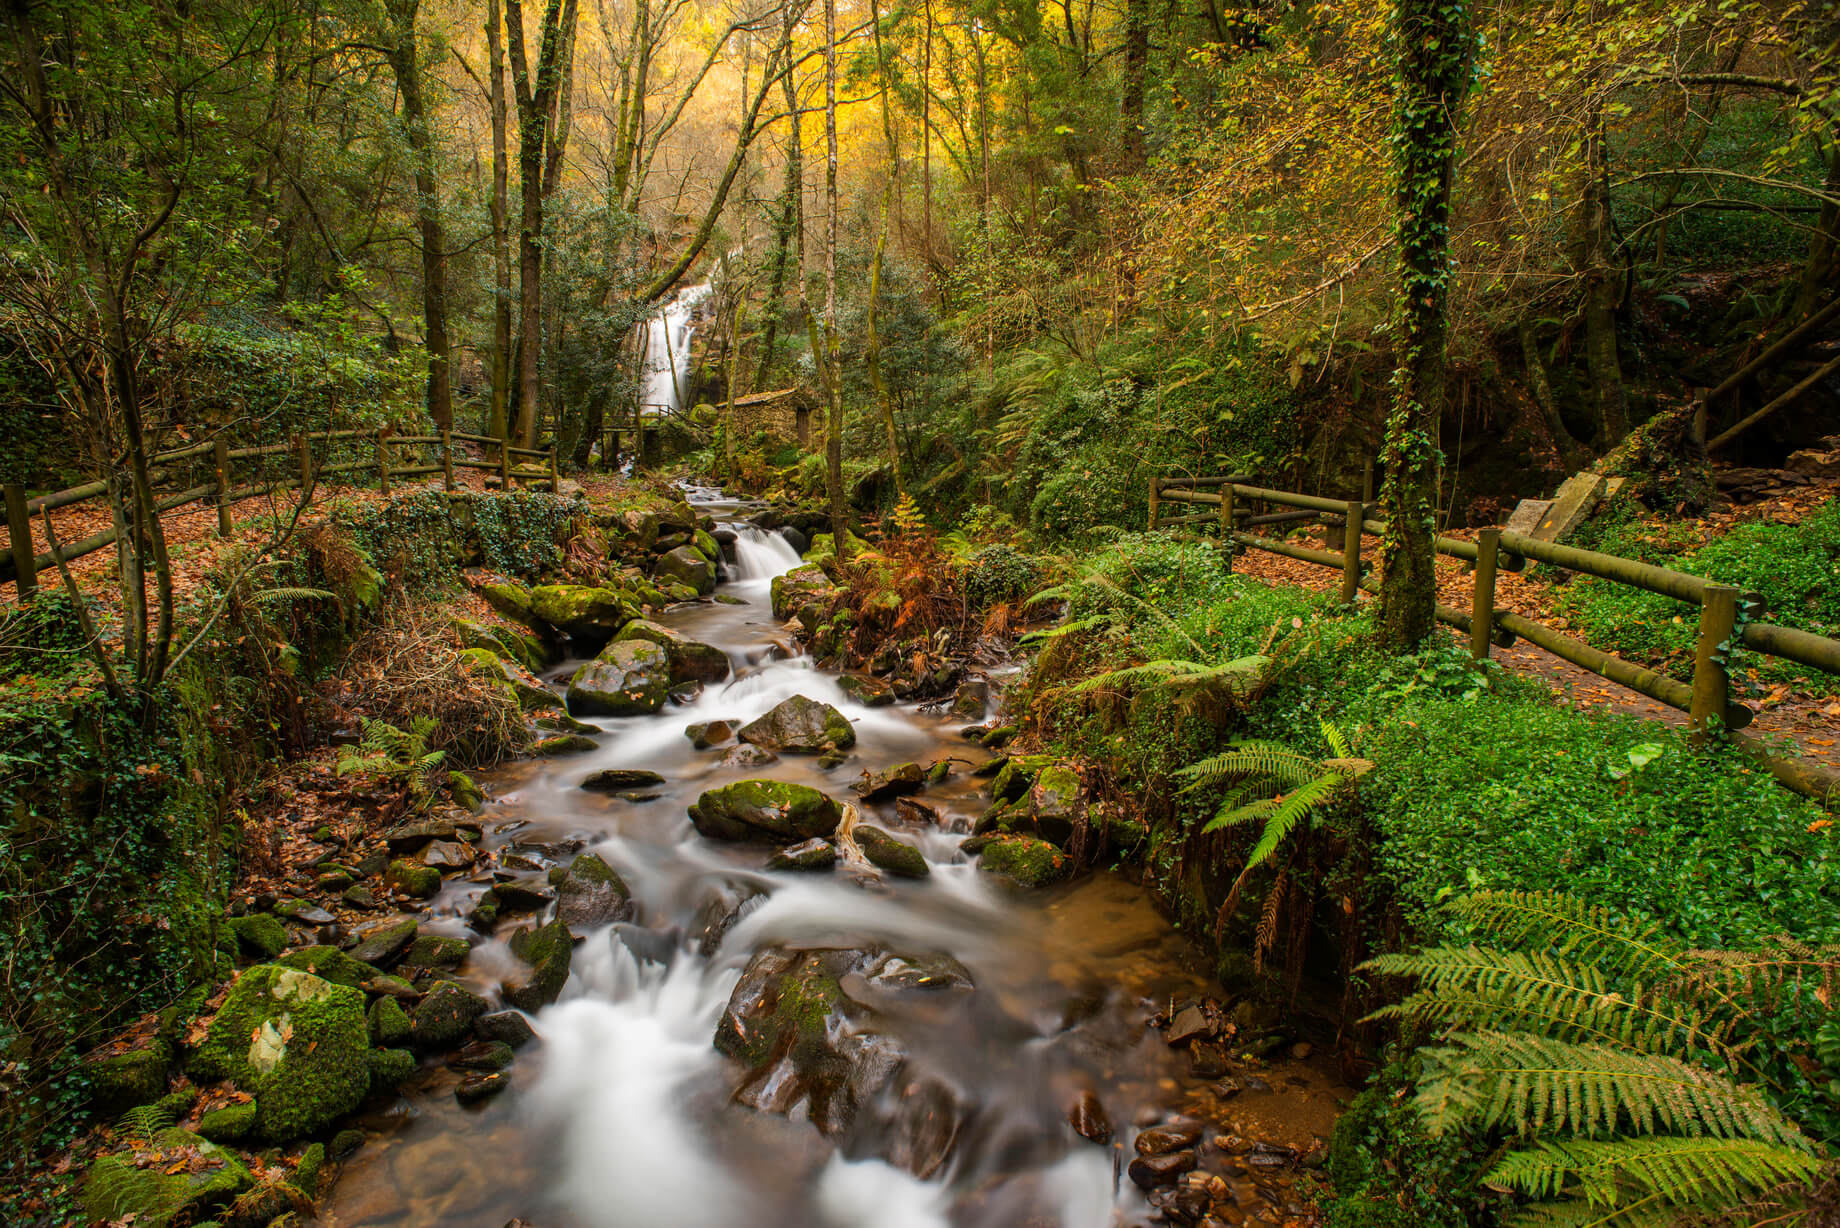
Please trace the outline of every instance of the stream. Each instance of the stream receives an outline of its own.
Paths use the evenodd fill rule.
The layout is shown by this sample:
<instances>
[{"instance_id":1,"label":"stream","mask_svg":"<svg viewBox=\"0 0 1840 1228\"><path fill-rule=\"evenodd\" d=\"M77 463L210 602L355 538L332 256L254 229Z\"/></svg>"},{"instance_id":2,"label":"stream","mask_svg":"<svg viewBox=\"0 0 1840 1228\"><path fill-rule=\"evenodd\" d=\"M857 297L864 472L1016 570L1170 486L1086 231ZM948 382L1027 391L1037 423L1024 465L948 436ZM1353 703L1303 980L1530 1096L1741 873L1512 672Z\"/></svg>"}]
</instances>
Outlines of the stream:
<instances>
[{"instance_id":1,"label":"stream","mask_svg":"<svg viewBox=\"0 0 1840 1228\"><path fill-rule=\"evenodd\" d=\"M674 606L654 619L728 653L732 677L653 715L600 720L596 752L519 762L480 777L488 796L482 845L499 867L541 872L583 850L597 851L631 886L638 923L590 933L577 944L562 998L529 1018L540 1040L519 1050L507 1091L473 1106L456 1102L459 1075L431 1058L395 1101L358 1119L368 1138L318 1209L326 1228L441 1225L621 1228L811 1225L829 1228L971 1228L1307 1222L1305 1185L1343 1098L1326 1045L1286 1047L1269 1061L1216 1070L1147 1022L1198 1002L1232 1004L1201 951L1174 930L1143 886L1105 870L1044 891L1023 891L984 873L958 849L988 801L988 780L971 772L992 755L958 733L966 721L910 704L865 708L798 652L770 614L770 580L799 562L785 539L744 523L751 507L693 488L691 502L739 535L716 600ZM745 968L765 950L867 952L840 983L875 1027L867 1058L901 1072L846 1128L821 1129L808 1103L775 1104L771 1085L739 1094L749 1073L712 1043ZM694 830L685 810L706 789L761 776L816 786L922 851L931 873L903 880L846 861L823 873L763 870L772 847L711 841ZM811 756L787 756L762 766L724 765L728 745L698 751L684 730L696 721L748 721L793 694L831 703L852 721L858 741L843 764L824 771ZM421 929L476 941L458 977L489 998L516 966L505 945L514 921L483 940L464 920L493 875L449 881L428 905ZM849 788L862 772L953 759L953 774L916 796L929 809L856 801ZM1199 1167L1146 1193L1133 1165L1172 1124ZM581 789L582 779L603 768L650 768L667 782L626 798ZM566 661L546 676L560 690L579 662ZM699 940L728 900L733 923Z\"/></svg>"}]
</instances>

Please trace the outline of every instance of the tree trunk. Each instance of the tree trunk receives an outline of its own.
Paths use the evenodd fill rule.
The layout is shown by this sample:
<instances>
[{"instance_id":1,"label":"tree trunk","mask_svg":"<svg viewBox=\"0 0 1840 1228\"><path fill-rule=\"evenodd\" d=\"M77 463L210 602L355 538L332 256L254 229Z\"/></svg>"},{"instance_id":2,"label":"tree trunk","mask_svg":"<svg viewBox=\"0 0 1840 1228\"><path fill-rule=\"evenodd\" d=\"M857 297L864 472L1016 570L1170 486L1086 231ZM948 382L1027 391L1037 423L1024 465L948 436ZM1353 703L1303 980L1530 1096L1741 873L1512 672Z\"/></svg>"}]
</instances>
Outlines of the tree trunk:
<instances>
[{"instance_id":1,"label":"tree trunk","mask_svg":"<svg viewBox=\"0 0 1840 1228\"><path fill-rule=\"evenodd\" d=\"M881 117L888 160L887 176L880 204L878 234L872 265L866 316L867 334L866 357L871 382L885 429L890 469L897 495L905 494L896 422L881 363L881 341L878 324L880 285L888 236L890 208L899 178L899 151L888 96L889 67L885 57L880 25L879 0L871 0L871 14L877 58Z\"/></svg>"},{"instance_id":2,"label":"tree trunk","mask_svg":"<svg viewBox=\"0 0 1840 1228\"><path fill-rule=\"evenodd\" d=\"M503 24L500 0L489 0L486 27L490 65L490 102L493 143L493 185L490 206L493 231L494 288L490 418L487 433L503 440L510 438L509 409L512 352L511 335L511 286L508 214L508 124L504 69Z\"/></svg>"},{"instance_id":3,"label":"tree trunk","mask_svg":"<svg viewBox=\"0 0 1840 1228\"><path fill-rule=\"evenodd\" d=\"M1815 311L1830 287L1840 280L1840 205L1835 202L1840 196L1840 126L1836 126L1832 136L1824 188L1827 195L1820 207L1809 251L1789 317L1791 321L1798 320Z\"/></svg>"},{"instance_id":4,"label":"tree trunk","mask_svg":"<svg viewBox=\"0 0 1840 1228\"><path fill-rule=\"evenodd\" d=\"M1540 350L1533 322L1524 317L1518 324L1518 337L1530 386L1561 460L1568 468L1577 466L1587 451L1571 434L1564 422L1551 384L1548 370Z\"/></svg>"},{"instance_id":5,"label":"tree trunk","mask_svg":"<svg viewBox=\"0 0 1840 1228\"><path fill-rule=\"evenodd\" d=\"M793 119L794 129L788 141L788 155L779 211L775 226L775 251L767 296L767 315L762 338L759 364L755 371L753 391L766 391L774 359L780 321L784 311L784 291L793 240L793 231L798 219L799 198L802 191L802 161L797 115ZM792 93L791 74L789 69L786 77L788 94Z\"/></svg>"},{"instance_id":6,"label":"tree trunk","mask_svg":"<svg viewBox=\"0 0 1840 1228\"><path fill-rule=\"evenodd\" d=\"M1380 639L1387 646L1406 649L1422 641L1435 627L1434 515L1440 454L1435 440L1446 394L1446 348L1451 270L1448 251L1450 204L1460 108L1470 77L1470 17L1461 0L1400 0L1394 14L1398 58L1394 127L1400 267L1395 333L1398 354L1393 405L1388 416L1382 458L1386 470L1382 499L1389 523L1381 548Z\"/></svg>"},{"instance_id":7,"label":"tree trunk","mask_svg":"<svg viewBox=\"0 0 1840 1228\"><path fill-rule=\"evenodd\" d=\"M839 564L849 561L848 519L843 486L842 455L842 409L837 364L838 355L837 334L838 145L836 106L837 63L836 0L824 0L825 54L826 195L824 348L825 388L827 405L826 438L827 480L834 547Z\"/></svg>"},{"instance_id":8,"label":"tree trunk","mask_svg":"<svg viewBox=\"0 0 1840 1228\"><path fill-rule=\"evenodd\" d=\"M1619 280L1611 262L1608 163L1601 102L1593 102L1586 115L1584 183L1581 202L1582 264L1585 281L1584 321L1586 361L1598 405L1600 432L1596 448L1601 452L1621 441L1628 431L1627 397L1618 356L1616 312L1620 297Z\"/></svg>"},{"instance_id":9,"label":"tree trunk","mask_svg":"<svg viewBox=\"0 0 1840 1228\"><path fill-rule=\"evenodd\" d=\"M560 85L560 57L565 44L572 36L578 0L547 0L534 86L525 49L522 0L506 0L508 44L519 119L519 157L521 212L519 231L519 266L518 433L525 448L534 448L540 411L539 363L542 327L542 239L544 204L543 184L547 136L553 100Z\"/></svg>"},{"instance_id":10,"label":"tree trunk","mask_svg":"<svg viewBox=\"0 0 1840 1228\"><path fill-rule=\"evenodd\" d=\"M1123 80L1120 107L1122 162L1125 173L1133 173L1143 168L1145 160L1144 110L1149 39L1149 0L1125 0L1123 66Z\"/></svg>"},{"instance_id":11,"label":"tree trunk","mask_svg":"<svg viewBox=\"0 0 1840 1228\"><path fill-rule=\"evenodd\" d=\"M426 394L428 412L438 431L452 428L452 412L446 308L446 273L445 242L415 28L419 0L388 0L393 39L390 58L401 100L403 123L414 162L418 221L422 247L424 343L429 363Z\"/></svg>"}]
</instances>

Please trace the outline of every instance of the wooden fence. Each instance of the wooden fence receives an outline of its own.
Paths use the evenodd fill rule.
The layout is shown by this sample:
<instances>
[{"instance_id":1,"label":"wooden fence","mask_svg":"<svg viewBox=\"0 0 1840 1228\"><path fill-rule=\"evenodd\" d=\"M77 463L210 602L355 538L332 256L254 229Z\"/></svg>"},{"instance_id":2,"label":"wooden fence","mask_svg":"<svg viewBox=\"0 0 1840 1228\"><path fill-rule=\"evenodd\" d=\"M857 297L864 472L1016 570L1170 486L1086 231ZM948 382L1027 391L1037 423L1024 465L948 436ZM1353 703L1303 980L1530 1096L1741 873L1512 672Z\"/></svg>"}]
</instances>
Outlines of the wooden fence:
<instances>
[{"instance_id":1,"label":"wooden fence","mask_svg":"<svg viewBox=\"0 0 1840 1228\"><path fill-rule=\"evenodd\" d=\"M232 533L231 509L237 502L289 489L309 489L329 475L353 474L346 486L359 485L358 475L373 477L378 490L388 496L393 480L442 473L446 491L455 489L454 471L459 467L495 471L506 490L519 480L543 483L557 490L558 474L556 449L523 449L493 437L450 431L427 435L399 435L384 427L378 431L334 430L295 435L286 443L234 448L223 438L153 455L149 460L162 484L178 488L156 496L156 510L162 514L197 502L216 507L220 536ZM20 485L5 485L4 496L10 553L0 559L0 582L16 581L19 601L33 597L39 572L111 545L118 539L115 527L40 553L33 542L32 521L50 511L108 497L108 483L98 481L28 499ZM455 442L481 444L489 450L487 459L455 455ZM533 474L516 459L545 462L546 474ZM355 458L326 463L335 448ZM244 486L236 485L239 462L246 471ZM314 457L314 444L324 444L320 460ZM435 450L401 455L403 448Z\"/></svg>"},{"instance_id":2,"label":"wooden fence","mask_svg":"<svg viewBox=\"0 0 1840 1228\"><path fill-rule=\"evenodd\" d=\"M1436 552L1465 560L1472 567L1472 602L1468 611L1437 604L1437 620L1468 635L1475 659L1488 659L1492 646L1508 647L1519 637L1575 665L1687 714L1696 739L1734 734L1752 722L1754 711L1732 697L1727 658L1736 644L1840 676L1840 641L1759 620L1765 611L1761 596L1667 568L1487 527L1473 543L1443 536L1434 537ZM1248 485L1245 474L1214 478L1161 478L1153 480L1149 500L1149 528L1217 527L1230 556L1241 547L1261 550L1342 572L1341 601L1353 604L1359 592L1378 593L1363 552L1364 536L1385 533L1372 501L1328 499ZM1598 649L1493 603L1498 572L1519 571L1529 559L1667 596L1700 608L1692 682L1685 683ZM1840 796L1840 777L1799 760L1763 754L1765 765L1778 780L1797 791L1821 799ZM1341 550L1316 549L1245 531L1264 525L1313 524L1342 527ZM1168 504L1210 509L1169 517L1162 513ZM1760 742L1744 734L1745 746L1762 754Z\"/></svg>"}]
</instances>

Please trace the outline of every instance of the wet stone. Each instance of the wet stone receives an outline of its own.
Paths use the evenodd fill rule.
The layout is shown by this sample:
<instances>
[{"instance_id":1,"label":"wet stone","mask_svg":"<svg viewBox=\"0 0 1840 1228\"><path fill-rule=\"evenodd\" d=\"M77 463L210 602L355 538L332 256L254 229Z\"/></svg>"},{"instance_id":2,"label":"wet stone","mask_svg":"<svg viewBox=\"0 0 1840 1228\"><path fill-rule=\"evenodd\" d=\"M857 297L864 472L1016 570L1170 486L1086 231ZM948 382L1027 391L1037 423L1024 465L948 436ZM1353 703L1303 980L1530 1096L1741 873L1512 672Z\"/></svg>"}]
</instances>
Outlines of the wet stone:
<instances>
[{"instance_id":1,"label":"wet stone","mask_svg":"<svg viewBox=\"0 0 1840 1228\"><path fill-rule=\"evenodd\" d=\"M612 928L611 938L617 947L624 948L639 964L651 964L667 967L673 963L678 950L678 935L676 931L664 932L628 923L619 923Z\"/></svg>"},{"instance_id":2,"label":"wet stone","mask_svg":"<svg viewBox=\"0 0 1840 1228\"><path fill-rule=\"evenodd\" d=\"M862 778L852 786L853 791L865 801L874 802L887 800L900 794L916 792L925 785L925 770L917 763L908 762L900 764L880 772L863 774Z\"/></svg>"},{"instance_id":3,"label":"wet stone","mask_svg":"<svg viewBox=\"0 0 1840 1228\"><path fill-rule=\"evenodd\" d=\"M1176 1123L1148 1128L1137 1135L1134 1146L1140 1156L1158 1156L1192 1147L1200 1140L1202 1133L1201 1125L1190 1123Z\"/></svg>"},{"instance_id":4,"label":"wet stone","mask_svg":"<svg viewBox=\"0 0 1840 1228\"><path fill-rule=\"evenodd\" d=\"M502 1072L471 1074L462 1080L455 1090L455 1097L461 1104L471 1104L483 1101L504 1091L509 1085L509 1076Z\"/></svg>"},{"instance_id":5,"label":"wet stone","mask_svg":"<svg viewBox=\"0 0 1840 1228\"><path fill-rule=\"evenodd\" d=\"M730 741L734 738L734 723L725 719L705 722L698 722L688 725L685 730L685 735L691 742L694 749L701 750L708 749Z\"/></svg>"},{"instance_id":6,"label":"wet stone","mask_svg":"<svg viewBox=\"0 0 1840 1228\"><path fill-rule=\"evenodd\" d=\"M512 1048L508 1044L494 1041L476 1041L456 1051L447 1058L446 1064L450 1069L488 1072L502 1070L509 1066L514 1059Z\"/></svg>"},{"instance_id":7,"label":"wet stone","mask_svg":"<svg viewBox=\"0 0 1840 1228\"><path fill-rule=\"evenodd\" d=\"M851 835L869 863L896 877L919 878L927 877L932 870L917 848L872 825L858 824Z\"/></svg>"},{"instance_id":8,"label":"wet stone","mask_svg":"<svg viewBox=\"0 0 1840 1228\"><path fill-rule=\"evenodd\" d=\"M1082 1093L1069 1111L1068 1121L1077 1134L1090 1141L1103 1145L1109 1143L1113 1136L1113 1128L1110 1118L1096 1094L1089 1090Z\"/></svg>"},{"instance_id":9,"label":"wet stone","mask_svg":"<svg viewBox=\"0 0 1840 1228\"><path fill-rule=\"evenodd\" d=\"M598 791L613 791L644 788L665 783L665 778L657 772L644 769L620 768L611 768L595 772L581 782L581 788Z\"/></svg>"},{"instance_id":10,"label":"wet stone","mask_svg":"<svg viewBox=\"0 0 1840 1228\"><path fill-rule=\"evenodd\" d=\"M745 769L766 765L777 761L778 756L760 747L744 743L733 748L726 753L721 761L721 767Z\"/></svg>"},{"instance_id":11,"label":"wet stone","mask_svg":"<svg viewBox=\"0 0 1840 1228\"><path fill-rule=\"evenodd\" d=\"M1195 1169L1197 1161L1193 1151L1177 1151L1158 1155L1139 1155L1130 1162L1128 1172L1130 1179L1141 1188L1148 1190L1174 1183L1182 1174Z\"/></svg>"},{"instance_id":12,"label":"wet stone","mask_svg":"<svg viewBox=\"0 0 1840 1228\"><path fill-rule=\"evenodd\" d=\"M383 834L392 853L411 853L436 840L453 840L458 836L455 824L442 819L422 819L392 827Z\"/></svg>"},{"instance_id":13,"label":"wet stone","mask_svg":"<svg viewBox=\"0 0 1840 1228\"><path fill-rule=\"evenodd\" d=\"M524 1015L514 1009L487 1013L476 1019L473 1025L474 1034L484 1041L499 1043L513 1049L518 1048L535 1038L536 1034Z\"/></svg>"},{"instance_id":14,"label":"wet stone","mask_svg":"<svg viewBox=\"0 0 1840 1228\"><path fill-rule=\"evenodd\" d=\"M455 841L443 841L437 840L428 844L421 854L422 863L428 866L445 869L459 869L471 866L476 856L474 850L468 845Z\"/></svg>"},{"instance_id":15,"label":"wet stone","mask_svg":"<svg viewBox=\"0 0 1840 1228\"><path fill-rule=\"evenodd\" d=\"M412 918L397 918L374 925L358 932L358 942L347 952L356 960L379 967L387 967L396 962L418 934L418 923Z\"/></svg>"},{"instance_id":16,"label":"wet stone","mask_svg":"<svg viewBox=\"0 0 1840 1228\"><path fill-rule=\"evenodd\" d=\"M821 838L814 838L795 845L789 846L778 851L766 862L765 869L772 871L820 871L832 868L837 860L836 846Z\"/></svg>"}]
</instances>

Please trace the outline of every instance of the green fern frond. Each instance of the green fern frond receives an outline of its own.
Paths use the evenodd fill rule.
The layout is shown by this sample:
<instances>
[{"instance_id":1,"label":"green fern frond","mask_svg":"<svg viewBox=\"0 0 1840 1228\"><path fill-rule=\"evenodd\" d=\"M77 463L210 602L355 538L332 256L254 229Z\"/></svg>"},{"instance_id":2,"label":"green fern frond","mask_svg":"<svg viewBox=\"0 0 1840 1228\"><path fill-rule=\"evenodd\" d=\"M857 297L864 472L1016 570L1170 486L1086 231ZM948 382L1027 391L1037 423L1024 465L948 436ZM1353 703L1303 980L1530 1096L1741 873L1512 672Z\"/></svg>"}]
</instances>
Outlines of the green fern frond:
<instances>
[{"instance_id":1,"label":"green fern frond","mask_svg":"<svg viewBox=\"0 0 1840 1228\"><path fill-rule=\"evenodd\" d=\"M1325 719L1319 717L1319 726L1326 742L1331 749L1333 757L1341 759L1349 759L1354 758L1349 741L1339 727Z\"/></svg>"},{"instance_id":2,"label":"green fern frond","mask_svg":"<svg viewBox=\"0 0 1840 1228\"><path fill-rule=\"evenodd\" d=\"M1242 876L1271 857L1285 838L1311 811L1328 799L1344 781L1338 774L1328 774L1308 783L1279 798L1267 818L1264 832L1248 857Z\"/></svg>"},{"instance_id":3,"label":"green fern frond","mask_svg":"<svg viewBox=\"0 0 1840 1228\"><path fill-rule=\"evenodd\" d=\"M1629 1126L1642 1133L1666 1132L1752 1139L1794 1147L1808 1146L1799 1129L1756 1090L1666 1055L1635 1052L1606 1045L1560 1041L1532 1035L1491 1032L1453 1035L1452 1046L1422 1050L1425 1066L1416 1103L1429 1132L1438 1135L1468 1123L1532 1136L1548 1131L1567 1131L1587 1136L1609 1134Z\"/></svg>"},{"instance_id":4,"label":"green fern frond","mask_svg":"<svg viewBox=\"0 0 1840 1228\"><path fill-rule=\"evenodd\" d=\"M253 594L254 601L295 601L324 600L342 604L337 594L326 590L307 587L291 587L284 586L265 589Z\"/></svg>"},{"instance_id":5,"label":"green fern frond","mask_svg":"<svg viewBox=\"0 0 1840 1228\"><path fill-rule=\"evenodd\" d=\"M1556 1039L1621 1044L1651 1053L1683 1049L1700 1050L1727 1059L1729 1024L1716 1022L1684 1002L1611 979L1596 965L1571 961L1547 952L1500 951L1471 945L1431 947L1411 954L1382 955L1362 965L1362 969L1383 975L1416 977L1420 991L1404 1001L1376 1012L1369 1019L1412 1019L1460 1031L1532 1030Z\"/></svg>"},{"instance_id":6,"label":"green fern frond","mask_svg":"<svg viewBox=\"0 0 1840 1228\"><path fill-rule=\"evenodd\" d=\"M163 1098L157 1101L130 1108L117 1121L117 1128L124 1133L136 1135L149 1142L160 1132L175 1125L178 1117L176 1105L170 1102L170 1098Z\"/></svg>"},{"instance_id":7,"label":"green fern frond","mask_svg":"<svg viewBox=\"0 0 1840 1228\"><path fill-rule=\"evenodd\" d=\"M1319 776L1322 771L1317 761L1277 741L1245 740L1232 743L1230 749L1180 769L1175 775L1190 782L1180 791L1188 792L1235 777L1258 774L1275 777L1285 786L1296 787Z\"/></svg>"},{"instance_id":8,"label":"green fern frond","mask_svg":"<svg viewBox=\"0 0 1840 1228\"><path fill-rule=\"evenodd\" d=\"M1685 970L1684 949L1663 935L1656 924L1642 925L1559 892L1483 890L1456 897L1446 907L1479 938L1492 938L1512 947L1549 946L1580 961L1597 964L1609 973L1653 983Z\"/></svg>"},{"instance_id":9,"label":"green fern frond","mask_svg":"<svg viewBox=\"0 0 1840 1228\"><path fill-rule=\"evenodd\" d=\"M1643 1137L1600 1140L1541 1141L1537 1146L1509 1153L1489 1171L1486 1182L1540 1200L1572 1195L1599 1209L1659 1202L1675 1208L1702 1204L1709 1197L1733 1202L1788 1181L1810 1180L1823 1162L1808 1150L1747 1139Z\"/></svg>"},{"instance_id":10,"label":"green fern frond","mask_svg":"<svg viewBox=\"0 0 1840 1228\"><path fill-rule=\"evenodd\" d=\"M1282 804L1283 796L1269 796L1258 798L1250 802L1243 802L1246 790L1236 792L1216 813L1204 827L1203 832L1211 832L1223 827L1262 819Z\"/></svg>"},{"instance_id":11,"label":"green fern frond","mask_svg":"<svg viewBox=\"0 0 1840 1228\"><path fill-rule=\"evenodd\" d=\"M1024 646L1033 647L1064 637L1108 625L1110 620L1102 616L1094 616L1059 624L1055 626L1031 632L1021 637L1019 643Z\"/></svg>"}]
</instances>

